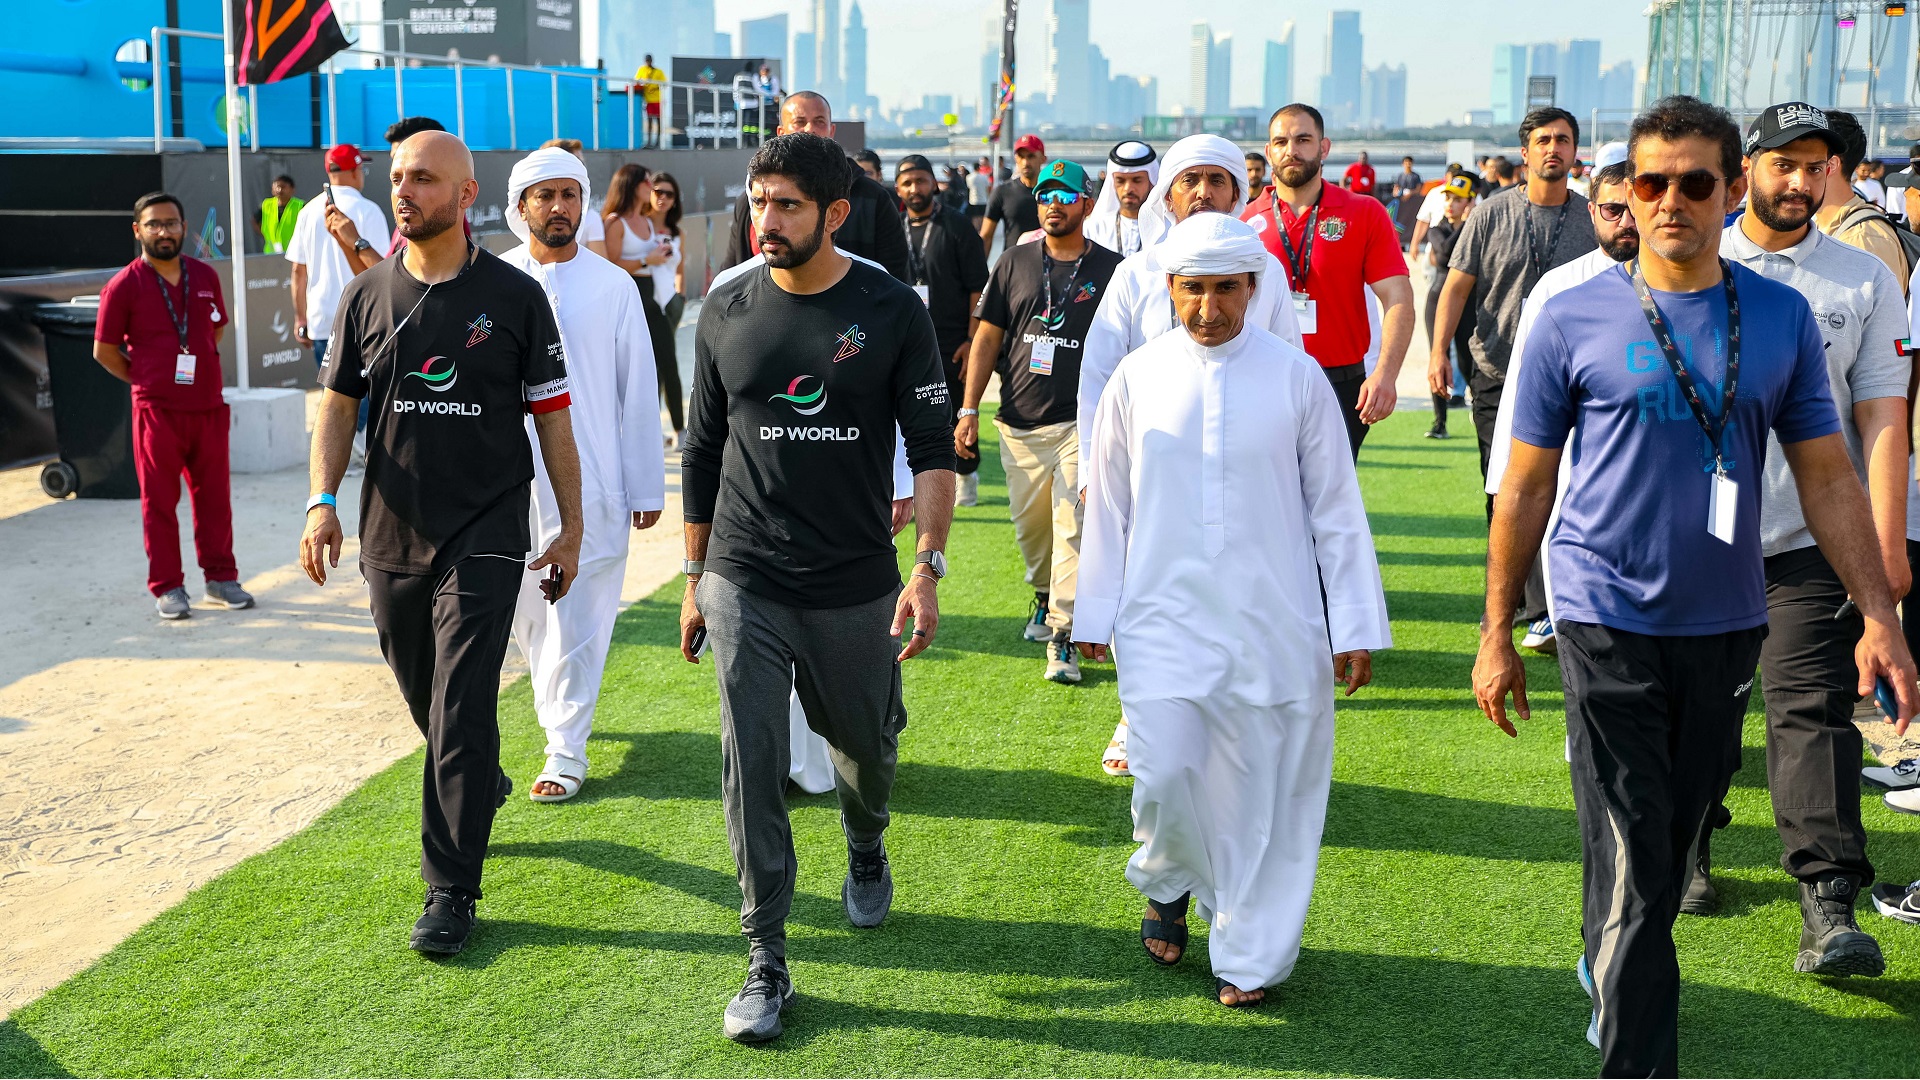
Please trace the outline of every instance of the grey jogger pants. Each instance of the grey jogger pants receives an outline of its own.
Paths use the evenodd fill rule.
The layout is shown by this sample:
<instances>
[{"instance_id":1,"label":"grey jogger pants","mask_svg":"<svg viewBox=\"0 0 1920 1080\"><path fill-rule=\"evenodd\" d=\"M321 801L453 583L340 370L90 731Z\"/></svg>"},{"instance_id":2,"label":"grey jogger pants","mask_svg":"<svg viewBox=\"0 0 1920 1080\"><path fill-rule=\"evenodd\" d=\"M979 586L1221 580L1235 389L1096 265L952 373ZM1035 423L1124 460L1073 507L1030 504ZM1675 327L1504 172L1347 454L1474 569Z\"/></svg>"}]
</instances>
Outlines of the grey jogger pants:
<instances>
[{"instance_id":1,"label":"grey jogger pants","mask_svg":"<svg viewBox=\"0 0 1920 1080\"><path fill-rule=\"evenodd\" d=\"M707 624L720 690L723 763L723 811L743 895L741 925L753 952L784 964L786 922L798 870L785 798L790 765L790 697L796 690L813 730L829 742L843 827L850 841L864 846L879 840L889 821L887 805L896 770L898 737L906 722L896 640L889 633L898 590L854 607L812 610L789 606L749 592L709 571L696 587L695 602Z\"/></svg>"}]
</instances>

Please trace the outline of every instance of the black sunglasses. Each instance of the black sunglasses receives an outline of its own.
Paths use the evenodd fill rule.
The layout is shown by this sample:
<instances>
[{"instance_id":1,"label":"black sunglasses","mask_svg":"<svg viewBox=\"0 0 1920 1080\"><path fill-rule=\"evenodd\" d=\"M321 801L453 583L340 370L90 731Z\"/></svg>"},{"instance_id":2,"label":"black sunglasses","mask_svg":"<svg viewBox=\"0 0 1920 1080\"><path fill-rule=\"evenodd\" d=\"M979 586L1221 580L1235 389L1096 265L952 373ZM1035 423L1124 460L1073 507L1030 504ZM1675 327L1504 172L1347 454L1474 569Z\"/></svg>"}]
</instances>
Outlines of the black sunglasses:
<instances>
[{"instance_id":1,"label":"black sunglasses","mask_svg":"<svg viewBox=\"0 0 1920 1080\"><path fill-rule=\"evenodd\" d=\"M1627 203L1596 203L1596 208L1603 219L1608 222L1617 222L1627 215L1630 208Z\"/></svg>"},{"instance_id":2,"label":"black sunglasses","mask_svg":"<svg viewBox=\"0 0 1920 1080\"><path fill-rule=\"evenodd\" d=\"M1681 195L1689 201L1702 202L1711 197L1717 185L1725 178L1701 169L1687 172L1676 178L1656 173L1641 173L1634 176L1631 182L1633 192L1641 201L1652 202L1660 200L1671 186L1677 185Z\"/></svg>"}]
</instances>

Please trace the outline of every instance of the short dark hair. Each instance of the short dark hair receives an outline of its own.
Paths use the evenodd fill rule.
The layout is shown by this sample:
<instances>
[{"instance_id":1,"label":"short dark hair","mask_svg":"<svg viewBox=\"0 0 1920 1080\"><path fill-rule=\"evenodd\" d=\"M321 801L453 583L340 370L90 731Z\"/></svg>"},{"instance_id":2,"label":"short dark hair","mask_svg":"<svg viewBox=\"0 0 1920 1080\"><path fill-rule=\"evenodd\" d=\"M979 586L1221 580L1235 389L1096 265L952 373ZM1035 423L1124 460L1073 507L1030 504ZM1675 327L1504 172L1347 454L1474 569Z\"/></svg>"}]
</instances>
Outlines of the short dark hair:
<instances>
[{"instance_id":1,"label":"short dark hair","mask_svg":"<svg viewBox=\"0 0 1920 1080\"><path fill-rule=\"evenodd\" d=\"M1631 161L1621 161L1595 171L1590 182L1595 185L1620 183L1630 179Z\"/></svg>"},{"instance_id":2,"label":"short dark hair","mask_svg":"<svg viewBox=\"0 0 1920 1080\"><path fill-rule=\"evenodd\" d=\"M1827 115L1829 127L1842 142L1841 158L1844 177L1850 180L1866 156L1867 142L1865 131L1855 116L1851 113L1837 110L1828 110Z\"/></svg>"},{"instance_id":3,"label":"short dark hair","mask_svg":"<svg viewBox=\"0 0 1920 1080\"><path fill-rule=\"evenodd\" d=\"M133 206L133 215L136 221L147 208L163 203L171 203L181 215L184 219L186 213L184 205L178 197L164 191L154 191L137 198Z\"/></svg>"},{"instance_id":4,"label":"short dark hair","mask_svg":"<svg viewBox=\"0 0 1920 1080\"><path fill-rule=\"evenodd\" d=\"M877 152L869 148L863 148L852 155L855 161L865 164L870 164L877 170L881 168L882 162Z\"/></svg>"},{"instance_id":5,"label":"short dark hair","mask_svg":"<svg viewBox=\"0 0 1920 1080\"><path fill-rule=\"evenodd\" d=\"M823 214L830 203L847 198L853 179L854 168L851 161L836 142L810 133L800 132L772 138L763 143L750 160L748 182L771 176L781 176L792 180L804 196L819 205Z\"/></svg>"},{"instance_id":6,"label":"short dark hair","mask_svg":"<svg viewBox=\"0 0 1920 1080\"><path fill-rule=\"evenodd\" d=\"M1258 161L1263 164L1267 164L1267 160L1261 152L1252 150L1247 150L1244 155L1244 160L1248 162Z\"/></svg>"},{"instance_id":7,"label":"short dark hair","mask_svg":"<svg viewBox=\"0 0 1920 1080\"><path fill-rule=\"evenodd\" d=\"M1515 165L1503 155L1499 155L1490 159L1488 164L1496 179L1503 183L1509 180L1515 175Z\"/></svg>"},{"instance_id":8,"label":"short dark hair","mask_svg":"<svg viewBox=\"0 0 1920 1080\"><path fill-rule=\"evenodd\" d=\"M1573 142L1577 148L1580 137L1580 129L1578 121L1571 112L1557 107L1547 106L1530 110L1522 119L1519 129L1520 142L1523 148L1528 144L1532 131L1558 121L1564 121L1570 126Z\"/></svg>"},{"instance_id":9,"label":"short dark hair","mask_svg":"<svg viewBox=\"0 0 1920 1080\"><path fill-rule=\"evenodd\" d=\"M1657 100L1632 120L1628 140L1630 160L1637 173L1636 147L1645 137L1673 141L1686 137L1700 137L1719 144L1721 170L1728 179L1741 175L1742 143L1739 127L1724 109L1688 95L1674 95ZM1835 114L1828 112L1829 123Z\"/></svg>"},{"instance_id":10,"label":"short dark hair","mask_svg":"<svg viewBox=\"0 0 1920 1080\"><path fill-rule=\"evenodd\" d=\"M385 132L385 141L391 146L395 146L416 134L427 131L446 131L445 126L436 119L426 116L414 116L403 118L390 125Z\"/></svg>"},{"instance_id":11,"label":"short dark hair","mask_svg":"<svg viewBox=\"0 0 1920 1080\"><path fill-rule=\"evenodd\" d=\"M1312 121L1317 132L1324 136L1326 129L1322 113L1313 106L1300 102L1294 102L1280 107L1269 116L1268 129L1282 116L1291 114L1307 117Z\"/></svg>"},{"instance_id":12,"label":"short dark hair","mask_svg":"<svg viewBox=\"0 0 1920 1080\"><path fill-rule=\"evenodd\" d=\"M1404 155L1401 160L1405 163L1413 163L1416 159L1411 155Z\"/></svg>"},{"instance_id":13,"label":"short dark hair","mask_svg":"<svg viewBox=\"0 0 1920 1080\"><path fill-rule=\"evenodd\" d=\"M283 182L292 187L297 187L296 183L290 175L284 174L280 174L274 178L273 182L278 183Z\"/></svg>"}]
</instances>

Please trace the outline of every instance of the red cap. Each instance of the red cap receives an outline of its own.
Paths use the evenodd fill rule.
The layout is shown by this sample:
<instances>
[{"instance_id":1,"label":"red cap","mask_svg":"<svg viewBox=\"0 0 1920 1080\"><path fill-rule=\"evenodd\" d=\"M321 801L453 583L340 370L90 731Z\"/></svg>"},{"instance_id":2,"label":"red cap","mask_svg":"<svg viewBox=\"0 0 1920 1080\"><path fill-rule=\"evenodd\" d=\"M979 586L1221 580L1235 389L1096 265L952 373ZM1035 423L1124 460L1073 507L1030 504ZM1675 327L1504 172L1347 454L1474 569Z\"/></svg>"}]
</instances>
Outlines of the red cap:
<instances>
[{"instance_id":1,"label":"red cap","mask_svg":"<svg viewBox=\"0 0 1920 1080\"><path fill-rule=\"evenodd\" d=\"M326 169L330 172L347 172L360 168L364 162L364 158L356 147L350 144L340 144L329 150L325 157Z\"/></svg>"},{"instance_id":2,"label":"red cap","mask_svg":"<svg viewBox=\"0 0 1920 1080\"><path fill-rule=\"evenodd\" d=\"M1014 148L1015 152L1030 151L1044 156L1046 152L1043 141L1036 135L1032 134L1022 135L1015 143Z\"/></svg>"}]
</instances>

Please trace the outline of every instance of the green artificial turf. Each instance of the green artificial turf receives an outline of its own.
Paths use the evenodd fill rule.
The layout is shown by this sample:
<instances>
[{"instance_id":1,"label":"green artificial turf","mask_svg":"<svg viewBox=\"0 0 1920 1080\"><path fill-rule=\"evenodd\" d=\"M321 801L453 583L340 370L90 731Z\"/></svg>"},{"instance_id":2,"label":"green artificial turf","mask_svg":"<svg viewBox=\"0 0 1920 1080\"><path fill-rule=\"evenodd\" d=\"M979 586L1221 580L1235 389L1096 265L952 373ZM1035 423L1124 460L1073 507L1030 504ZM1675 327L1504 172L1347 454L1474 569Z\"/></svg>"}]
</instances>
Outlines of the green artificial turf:
<instances>
[{"instance_id":1,"label":"green artificial turf","mask_svg":"<svg viewBox=\"0 0 1920 1080\"><path fill-rule=\"evenodd\" d=\"M789 943L799 998L776 1045L745 1049L720 1037L720 1012L744 976L734 871L722 825L716 695L711 671L676 656L677 584L630 610L620 620L583 796L558 807L512 799L496 824L479 930L465 955L435 963L405 948L422 889L416 875L420 753L383 772L297 837L240 865L142 929L99 963L0 1024L0 1074L789 1075L1590 1074L1598 1069L1575 976L1580 872L1553 662L1529 661L1536 718L1509 741L1474 712L1468 687L1482 579L1484 528L1473 439L1423 441L1424 414L1397 416L1374 432L1361 461L1398 647L1378 657L1375 684L1341 706L1332 805L1304 950L1292 978L1259 1011L1230 1011L1213 1003L1203 928L1179 968L1152 966L1136 940L1142 900L1122 878L1130 843L1127 781L1104 777L1097 762L1117 712L1113 668L1093 665L1077 689L1042 682L1042 650L1019 637L1026 602L990 425L979 507L957 513L938 644L906 669L908 712L889 843L899 893L882 929L854 931L839 908L844 849L832 796L793 799L800 872ZM1690 1074L1910 1075L1920 1063L1920 930L1862 915L1889 955L1887 978L1827 982L1791 972L1798 925L1794 885L1779 872L1756 715L1732 799L1736 823L1714 845L1725 914L1680 922L1682 1068ZM522 790L540 764L541 740L523 679L502 703L506 760ZM1871 803L1874 858L1889 878L1920 875L1916 826Z\"/></svg>"}]
</instances>

